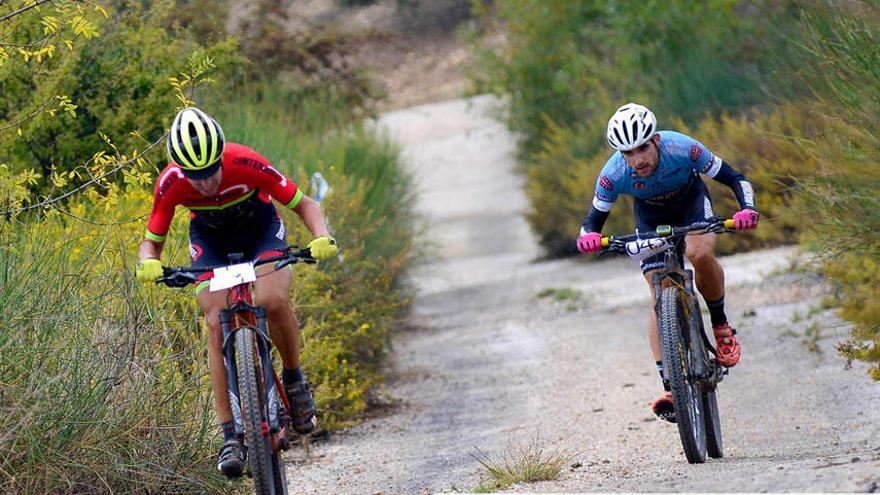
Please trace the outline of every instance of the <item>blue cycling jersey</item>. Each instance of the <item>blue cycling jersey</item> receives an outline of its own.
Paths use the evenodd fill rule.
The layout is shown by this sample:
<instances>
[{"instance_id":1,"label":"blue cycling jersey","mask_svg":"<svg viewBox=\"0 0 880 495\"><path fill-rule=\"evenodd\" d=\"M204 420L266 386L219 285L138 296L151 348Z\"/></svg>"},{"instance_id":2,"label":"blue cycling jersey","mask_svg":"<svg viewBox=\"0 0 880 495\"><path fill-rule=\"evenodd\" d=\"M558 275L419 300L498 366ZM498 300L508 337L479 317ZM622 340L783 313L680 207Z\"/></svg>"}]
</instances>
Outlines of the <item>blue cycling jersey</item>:
<instances>
[{"instance_id":1,"label":"blue cycling jersey","mask_svg":"<svg viewBox=\"0 0 880 495\"><path fill-rule=\"evenodd\" d=\"M628 165L620 151L615 152L606 163L597 180L593 206L600 211L608 212L620 194L627 194L639 199L659 202L670 199L690 186L697 175L701 173L714 178L721 169L722 160L711 152L700 142L686 135L672 131L659 131L660 136L659 155L659 164L650 177L641 177ZM747 186L747 196L752 196L751 187Z\"/></svg>"}]
</instances>

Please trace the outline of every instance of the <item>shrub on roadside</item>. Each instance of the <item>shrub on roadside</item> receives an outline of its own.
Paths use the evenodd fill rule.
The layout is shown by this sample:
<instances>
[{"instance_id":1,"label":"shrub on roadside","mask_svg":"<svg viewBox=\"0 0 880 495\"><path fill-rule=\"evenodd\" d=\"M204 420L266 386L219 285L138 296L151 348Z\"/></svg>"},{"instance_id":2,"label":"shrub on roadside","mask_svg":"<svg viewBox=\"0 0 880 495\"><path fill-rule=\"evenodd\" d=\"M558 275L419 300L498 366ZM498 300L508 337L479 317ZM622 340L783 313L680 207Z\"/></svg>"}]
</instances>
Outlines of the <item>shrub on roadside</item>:
<instances>
[{"instance_id":1,"label":"shrub on roadside","mask_svg":"<svg viewBox=\"0 0 880 495\"><path fill-rule=\"evenodd\" d=\"M841 315L853 323L852 340L840 346L841 353L849 359L863 360L871 365L869 375L880 381L880 272L877 265L880 254L880 169L880 87L876 84L880 63L880 1L869 1L806 9L803 16L806 34L804 48L813 57L803 71L804 79L817 97L813 107L814 119L825 123L825 132L820 140L804 143L804 148L817 157L820 166L798 182L804 187L805 210L815 225L809 241L824 262L823 270L835 286Z\"/></svg>"}]
</instances>

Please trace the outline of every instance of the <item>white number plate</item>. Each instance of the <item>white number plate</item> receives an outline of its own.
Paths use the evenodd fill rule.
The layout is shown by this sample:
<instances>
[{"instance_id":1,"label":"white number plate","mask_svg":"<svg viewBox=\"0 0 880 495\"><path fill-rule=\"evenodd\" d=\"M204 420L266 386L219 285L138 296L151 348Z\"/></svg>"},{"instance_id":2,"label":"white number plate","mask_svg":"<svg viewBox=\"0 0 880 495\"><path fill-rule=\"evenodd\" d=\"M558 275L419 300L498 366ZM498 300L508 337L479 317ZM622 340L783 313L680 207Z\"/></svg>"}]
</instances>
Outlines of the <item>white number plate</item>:
<instances>
[{"instance_id":1,"label":"white number plate","mask_svg":"<svg viewBox=\"0 0 880 495\"><path fill-rule=\"evenodd\" d=\"M252 262L249 262L217 268L213 270L214 277L210 280L209 291L217 291L227 289L240 284L256 281L256 276L255 269Z\"/></svg>"}]
</instances>

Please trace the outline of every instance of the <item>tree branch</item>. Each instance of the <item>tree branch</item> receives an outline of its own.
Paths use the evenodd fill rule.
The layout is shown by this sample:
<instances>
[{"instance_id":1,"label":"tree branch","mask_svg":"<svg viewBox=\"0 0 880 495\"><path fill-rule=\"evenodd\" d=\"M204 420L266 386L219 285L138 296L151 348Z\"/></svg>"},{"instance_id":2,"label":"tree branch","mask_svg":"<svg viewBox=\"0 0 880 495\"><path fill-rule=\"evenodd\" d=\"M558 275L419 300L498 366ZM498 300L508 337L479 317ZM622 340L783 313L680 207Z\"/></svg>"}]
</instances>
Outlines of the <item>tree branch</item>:
<instances>
[{"instance_id":1,"label":"tree branch","mask_svg":"<svg viewBox=\"0 0 880 495\"><path fill-rule=\"evenodd\" d=\"M152 149L165 140L165 135L163 137L149 145L138 157L134 157L126 161L121 163L111 170L59 196L52 198L48 198L36 204L16 209L9 209L0 213L0 215L6 216L15 215L22 212L44 207L52 205L83 190L102 179L116 173L120 170L129 166Z\"/></svg>"},{"instance_id":2,"label":"tree branch","mask_svg":"<svg viewBox=\"0 0 880 495\"><path fill-rule=\"evenodd\" d=\"M54 97L50 97L47 101L42 104L39 108L29 115L22 118L17 121L10 123L4 126L0 127L0 133L8 129L19 126L23 123L29 120L37 115L43 111L54 101Z\"/></svg>"},{"instance_id":3,"label":"tree branch","mask_svg":"<svg viewBox=\"0 0 880 495\"><path fill-rule=\"evenodd\" d=\"M38 0L32 4L28 6L23 7L4 16L0 18L0 22L6 21L10 18L22 13L26 11L37 7L43 4L51 2L55 0Z\"/></svg>"}]
</instances>

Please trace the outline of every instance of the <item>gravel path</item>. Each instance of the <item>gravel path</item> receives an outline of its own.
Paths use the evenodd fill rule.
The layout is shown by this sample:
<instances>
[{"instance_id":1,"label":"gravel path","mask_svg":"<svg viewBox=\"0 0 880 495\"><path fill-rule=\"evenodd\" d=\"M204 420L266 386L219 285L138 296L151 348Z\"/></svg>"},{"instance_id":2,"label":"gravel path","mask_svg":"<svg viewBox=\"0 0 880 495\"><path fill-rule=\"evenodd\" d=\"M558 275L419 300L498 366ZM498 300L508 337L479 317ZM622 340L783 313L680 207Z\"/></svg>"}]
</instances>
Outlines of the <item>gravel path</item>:
<instances>
[{"instance_id":1,"label":"gravel path","mask_svg":"<svg viewBox=\"0 0 880 495\"><path fill-rule=\"evenodd\" d=\"M727 457L698 466L686 463L675 427L652 418L648 405L661 391L645 336L648 291L636 265L623 258L594 263L577 260L533 262L540 253L521 215L527 206L522 178L513 173L514 139L487 114L496 101L482 97L427 105L386 114L380 121L402 145L419 187L419 209L429 230L424 241L435 257L412 277L418 291L409 323L411 328L396 335L388 369L388 391L400 404L357 426L315 444L308 460L296 452L288 466L292 493L400 494L474 490L482 481L476 448L496 457L508 446L539 442L547 452L567 450L574 453L557 480L510 487L515 492L659 491L875 491L880 483L880 389L871 383L858 365L848 372L833 347L847 336L847 328L819 305L826 288L819 281L791 270L797 253L789 247L722 258L728 276L728 313L740 333L744 357L718 389ZM572 302L536 297L547 288L577 288L586 296ZM806 338L805 330L815 324L821 338Z\"/></svg>"}]
</instances>

